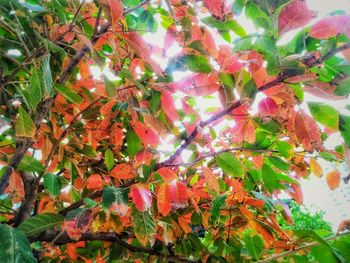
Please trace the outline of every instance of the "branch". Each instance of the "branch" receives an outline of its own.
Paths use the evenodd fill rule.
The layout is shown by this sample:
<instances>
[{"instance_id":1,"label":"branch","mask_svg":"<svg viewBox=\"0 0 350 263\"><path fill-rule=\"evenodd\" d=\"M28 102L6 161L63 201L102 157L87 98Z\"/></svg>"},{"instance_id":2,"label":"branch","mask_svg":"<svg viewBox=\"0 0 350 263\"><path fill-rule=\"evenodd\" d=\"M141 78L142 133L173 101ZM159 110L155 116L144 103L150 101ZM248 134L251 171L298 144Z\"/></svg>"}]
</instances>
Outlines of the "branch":
<instances>
[{"instance_id":1,"label":"branch","mask_svg":"<svg viewBox=\"0 0 350 263\"><path fill-rule=\"evenodd\" d=\"M293 250L288 251L278 254L272 256L262 260L257 261L257 263L267 263L272 262L280 258L284 258L292 255L300 251L316 246L320 244L320 242L318 241L313 241L315 242L311 242L293 249ZM327 241L333 240L337 238L342 236L349 235L350 233L350 232L342 232L344 233L336 234L336 235L325 238L323 239Z\"/></svg>"},{"instance_id":2,"label":"branch","mask_svg":"<svg viewBox=\"0 0 350 263\"><path fill-rule=\"evenodd\" d=\"M187 146L193 142L195 138L198 134L201 129L218 120L224 116L229 114L235 109L244 104L244 102L242 99L235 102L230 106L217 113L210 118L204 121L201 121L192 132L185 138L183 142L179 147L169 158L164 161L157 164L156 169L162 168L163 167L168 166L174 162L181 154L187 147ZM284 81L286 79L300 74L292 74L282 73L273 80L263 85L258 88L258 93L269 89ZM350 42L342 46L334 49L333 49L323 56L317 60L313 60L313 61L305 64L310 67L311 67L323 62L337 53L342 51L350 47Z\"/></svg>"},{"instance_id":3,"label":"branch","mask_svg":"<svg viewBox=\"0 0 350 263\"><path fill-rule=\"evenodd\" d=\"M18 143L16 152L10 161L3 174L0 181L0 195L2 195L5 189L8 185L9 178L13 171L15 170L27 151L31 146L33 142L31 138L25 138ZM57 81L60 84L64 84L72 72L75 67L82 59L85 55L90 49L88 45L84 45L80 51L75 54L66 67ZM39 129L44 119L50 110L54 100L54 98L50 98L41 102L37 110L37 114L34 122L38 130ZM91 43L94 44L96 43L98 39L106 33L111 25L111 22L107 22L103 25L102 25L97 35L91 38ZM137 9L143 5L149 2L151 0L144 0L136 6L125 10L123 13L125 15ZM21 68L17 68L13 73L2 82L0 83L0 87L7 83L7 82L14 77ZM37 51L41 50L43 48L39 48Z\"/></svg>"},{"instance_id":4,"label":"branch","mask_svg":"<svg viewBox=\"0 0 350 263\"><path fill-rule=\"evenodd\" d=\"M113 232L99 232L93 233L89 232L83 234L79 240L74 240L69 237L67 233L63 233L54 243L57 245L60 245L68 243L75 243L81 241L88 241L99 240L112 242L116 243L132 252L136 252L145 253L159 257L170 261L192 263L200 261L186 259L179 256L169 256L164 254L157 250L149 248L135 246L128 243L122 240L122 236L117 234ZM55 231L46 231L45 233L35 237L29 238L30 242L43 241L50 242L57 236L59 232Z\"/></svg>"}]
</instances>

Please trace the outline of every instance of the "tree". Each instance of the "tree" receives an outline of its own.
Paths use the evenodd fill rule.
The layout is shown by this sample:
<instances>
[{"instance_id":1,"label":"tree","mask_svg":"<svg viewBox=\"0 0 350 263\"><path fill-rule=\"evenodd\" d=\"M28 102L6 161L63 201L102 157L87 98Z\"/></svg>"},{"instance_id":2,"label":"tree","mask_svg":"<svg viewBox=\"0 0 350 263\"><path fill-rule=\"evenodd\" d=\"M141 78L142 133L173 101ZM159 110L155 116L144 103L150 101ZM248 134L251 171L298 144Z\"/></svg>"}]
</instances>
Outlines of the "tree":
<instances>
[{"instance_id":1,"label":"tree","mask_svg":"<svg viewBox=\"0 0 350 263\"><path fill-rule=\"evenodd\" d=\"M1 200L0 255L3 262L69 261L86 262L116 262L121 259L133 261L210 262L270 262L278 258L305 262L309 250L314 258L333 262L350 260L348 232L324 238L314 231L302 229L282 230L276 217L281 214L291 224L286 206L278 200L279 193L286 192L300 204L302 197L299 179L314 174L321 177L324 172L316 159L322 158L329 162L344 162L349 155L350 139L350 115L339 114L327 101L347 98L350 92L349 81L350 15L337 11L315 23L316 14L303 0L237 0L230 4L220 0L187 1L107 0L88 1L0 0L0 82L1 116L0 156L2 165L0 183ZM207 111L208 119L200 115L196 99L216 94L222 103ZM162 48L148 44L143 38L144 32L166 29ZM261 33L247 34L236 18L243 12ZM338 132L343 136L344 144L330 150L323 145L327 137ZM335 170L324 176L331 190L340 185L340 173ZM307 103L310 114L299 107L309 93L326 101ZM278 45L280 37L294 29L300 30L288 44ZM182 50L174 56L168 51L173 44ZM174 80L174 73L183 71L188 75L179 80ZM160 67L158 58L168 58L167 67ZM164 144L175 146L173 152L164 152ZM186 149L191 153L189 161L182 157ZM258 114L251 113L255 102L258 106Z\"/></svg>"}]
</instances>

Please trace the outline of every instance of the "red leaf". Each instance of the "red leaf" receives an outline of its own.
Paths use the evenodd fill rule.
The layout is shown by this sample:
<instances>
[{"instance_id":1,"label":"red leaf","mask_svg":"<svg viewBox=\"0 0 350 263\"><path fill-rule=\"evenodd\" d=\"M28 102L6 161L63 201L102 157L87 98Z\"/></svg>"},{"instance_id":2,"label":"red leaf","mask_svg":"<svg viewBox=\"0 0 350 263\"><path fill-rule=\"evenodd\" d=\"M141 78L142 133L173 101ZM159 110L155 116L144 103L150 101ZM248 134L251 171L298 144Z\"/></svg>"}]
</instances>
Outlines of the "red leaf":
<instances>
[{"instance_id":1,"label":"red leaf","mask_svg":"<svg viewBox=\"0 0 350 263\"><path fill-rule=\"evenodd\" d=\"M211 15L219 19L219 20L223 20L225 12L225 8L224 1L222 0L204 0L203 2L205 7L208 8L209 11Z\"/></svg>"},{"instance_id":2,"label":"red leaf","mask_svg":"<svg viewBox=\"0 0 350 263\"><path fill-rule=\"evenodd\" d=\"M253 121L249 119L244 119L239 121L238 121L235 126L231 130L233 136L233 140L236 142L242 142L244 141L250 143L254 143L256 138L255 126Z\"/></svg>"},{"instance_id":3,"label":"red leaf","mask_svg":"<svg viewBox=\"0 0 350 263\"><path fill-rule=\"evenodd\" d=\"M169 188L168 184L163 184L161 185L160 186L157 195L157 204L159 213L163 215L164 216L168 215L171 210L171 204L169 201Z\"/></svg>"},{"instance_id":4,"label":"red leaf","mask_svg":"<svg viewBox=\"0 0 350 263\"><path fill-rule=\"evenodd\" d=\"M200 73L191 75L169 85L169 87L175 91L179 90L189 95L194 96L204 96L209 95L219 90L220 86L217 74L212 74L214 73L209 74Z\"/></svg>"},{"instance_id":5,"label":"red leaf","mask_svg":"<svg viewBox=\"0 0 350 263\"><path fill-rule=\"evenodd\" d=\"M178 178L177 174L170 168L166 167L164 167L157 170L157 173L159 173L164 181L170 181L177 180Z\"/></svg>"},{"instance_id":6,"label":"red leaf","mask_svg":"<svg viewBox=\"0 0 350 263\"><path fill-rule=\"evenodd\" d=\"M188 199L187 188L184 184L175 180L172 181L172 182L168 184L169 186L169 200L172 205L173 208L176 209L183 208L187 207L188 203Z\"/></svg>"},{"instance_id":7,"label":"red leaf","mask_svg":"<svg viewBox=\"0 0 350 263\"><path fill-rule=\"evenodd\" d=\"M115 166L110 172L110 176L113 177L120 179L132 179L134 176L132 172L132 169L130 164L122 163L120 164L115 165Z\"/></svg>"},{"instance_id":8,"label":"red leaf","mask_svg":"<svg viewBox=\"0 0 350 263\"><path fill-rule=\"evenodd\" d=\"M334 95L334 92L336 88L337 87L329 83L318 81L312 81L314 82L307 83L304 87L304 91L305 91L313 95L324 99L333 100L339 100L344 99L344 98L340 96Z\"/></svg>"},{"instance_id":9,"label":"red leaf","mask_svg":"<svg viewBox=\"0 0 350 263\"><path fill-rule=\"evenodd\" d=\"M148 127L144 124L139 121L131 121L130 123L134 130L137 135L138 135L142 142L146 147L149 145L154 146L158 146L159 142L159 139L157 135L152 129Z\"/></svg>"},{"instance_id":10,"label":"red leaf","mask_svg":"<svg viewBox=\"0 0 350 263\"><path fill-rule=\"evenodd\" d=\"M142 212L143 212L150 208L152 203L152 198L151 194L147 188L143 185L139 184L135 184L131 186L131 196L137 209Z\"/></svg>"},{"instance_id":11,"label":"red leaf","mask_svg":"<svg viewBox=\"0 0 350 263\"><path fill-rule=\"evenodd\" d=\"M230 46L222 45L220 48L218 55L218 62L221 66L221 71L225 73L235 73L242 69L243 68L243 64L239 62L239 56L236 54L232 53L232 49Z\"/></svg>"},{"instance_id":12,"label":"red leaf","mask_svg":"<svg viewBox=\"0 0 350 263\"><path fill-rule=\"evenodd\" d=\"M81 235L86 232L89 228L92 222L93 218L92 210L91 209L87 209L79 208L68 212L65 218L63 226L63 230L65 230L70 238L76 240L80 239Z\"/></svg>"},{"instance_id":13,"label":"red leaf","mask_svg":"<svg viewBox=\"0 0 350 263\"><path fill-rule=\"evenodd\" d=\"M163 91L162 94L161 98L162 108L169 119L173 122L179 119L179 116L176 109L175 105L174 100L170 92L166 91Z\"/></svg>"},{"instance_id":14,"label":"red leaf","mask_svg":"<svg viewBox=\"0 0 350 263\"><path fill-rule=\"evenodd\" d=\"M260 116L275 116L277 113L278 115L278 106L275 101L271 98L268 97L261 100L258 106Z\"/></svg>"},{"instance_id":15,"label":"red leaf","mask_svg":"<svg viewBox=\"0 0 350 263\"><path fill-rule=\"evenodd\" d=\"M279 28L279 34L283 34L291 30L297 29L307 25L311 20L317 16L317 12L309 9L308 8L305 1L297 0L295 0L291 2L286 6L285 6L279 16L278 26Z\"/></svg>"},{"instance_id":16,"label":"red leaf","mask_svg":"<svg viewBox=\"0 0 350 263\"><path fill-rule=\"evenodd\" d=\"M326 175L326 180L328 185L331 190L334 190L339 187L340 183L340 175L339 171L335 170L330 172Z\"/></svg>"},{"instance_id":17,"label":"red leaf","mask_svg":"<svg viewBox=\"0 0 350 263\"><path fill-rule=\"evenodd\" d=\"M155 48L145 42L141 36L136 32L128 32L130 33L120 35L127 43L135 52L135 53L152 67L155 73L159 75L163 75L162 70L158 64L151 58L152 53L154 53L153 50Z\"/></svg>"},{"instance_id":18,"label":"red leaf","mask_svg":"<svg viewBox=\"0 0 350 263\"><path fill-rule=\"evenodd\" d=\"M123 15L123 5L121 0L108 0L108 2L110 10L110 14L112 19L112 24L113 28L117 33L118 25L118 24Z\"/></svg>"},{"instance_id":19,"label":"red leaf","mask_svg":"<svg viewBox=\"0 0 350 263\"><path fill-rule=\"evenodd\" d=\"M302 204L303 202L303 195L302 191L301 186L293 184L292 183L291 187L293 191L294 192L290 192L291 197L299 204Z\"/></svg>"},{"instance_id":20,"label":"red leaf","mask_svg":"<svg viewBox=\"0 0 350 263\"><path fill-rule=\"evenodd\" d=\"M103 187L103 182L104 182L101 176L102 175L97 174L93 174L89 176L86 182L86 188L88 189L92 189L96 190L101 189L102 185Z\"/></svg>"},{"instance_id":21,"label":"red leaf","mask_svg":"<svg viewBox=\"0 0 350 263\"><path fill-rule=\"evenodd\" d=\"M314 119L306 114L302 111L299 111L296 115L294 121L294 131L299 144L302 144L305 150L311 152L315 149L317 149L321 147L322 141L318 126Z\"/></svg>"},{"instance_id":22,"label":"red leaf","mask_svg":"<svg viewBox=\"0 0 350 263\"><path fill-rule=\"evenodd\" d=\"M350 36L350 15L336 15L338 16L333 16L325 18L313 25L310 31L309 35L314 38L321 39L326 39L334 37L341 33L345 33L349 38Z\"/></svg>"}]
</instances>

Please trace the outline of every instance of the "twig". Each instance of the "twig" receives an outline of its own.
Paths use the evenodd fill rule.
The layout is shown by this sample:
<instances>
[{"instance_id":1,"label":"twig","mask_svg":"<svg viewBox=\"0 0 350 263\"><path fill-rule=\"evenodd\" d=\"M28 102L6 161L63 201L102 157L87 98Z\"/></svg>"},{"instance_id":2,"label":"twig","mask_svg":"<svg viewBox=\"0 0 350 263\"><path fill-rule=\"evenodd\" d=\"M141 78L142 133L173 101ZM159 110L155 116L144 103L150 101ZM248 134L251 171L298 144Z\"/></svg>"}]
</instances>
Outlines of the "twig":
<instances>
[{"instance_id":1,"label":"twig","mask_svg":"<svg viewBox=\"0 0 350 263\"><path fill-rule=\"evenodd\" d=\"M316 246L320 244L319 241L314 241L298 247L293 250L288 251L278 254L277 254L265 259L257 261L257 263L268 263L276 260L280 258L284 258L288 256L292 255L300 251ZM342 236L349 235L350 233L350 232L342 232L344 233L336 234L336 235L325 238L323 239L327 241L333 240L337 238Z\"/></svg>"},{"instance_id":2,"label":"twig","mask_svg":"<svg viewBox=\"0 0 350 263\"><path fill-rule=\"evenodd\" d=\"M68 243L75 243L80 241L84 241L99 240L113 242L127 249L132 252L138 252L156 256L164 259L167 261L181 262L188 263L194 263L200 261L186 259L176 255L170 256L164 254L160 251L154 249L142 247L135 246L128 243L122 240L122 236L117 234L113 232L102 232L90 233L92 232L84 233L79 240L73 240L65 233L61 234L57 239L58 231L48 231L36 237L30 237L30 242L43 241L52 242L56 237L55 244L60 245Z\"/></svg>"}]
</instances>

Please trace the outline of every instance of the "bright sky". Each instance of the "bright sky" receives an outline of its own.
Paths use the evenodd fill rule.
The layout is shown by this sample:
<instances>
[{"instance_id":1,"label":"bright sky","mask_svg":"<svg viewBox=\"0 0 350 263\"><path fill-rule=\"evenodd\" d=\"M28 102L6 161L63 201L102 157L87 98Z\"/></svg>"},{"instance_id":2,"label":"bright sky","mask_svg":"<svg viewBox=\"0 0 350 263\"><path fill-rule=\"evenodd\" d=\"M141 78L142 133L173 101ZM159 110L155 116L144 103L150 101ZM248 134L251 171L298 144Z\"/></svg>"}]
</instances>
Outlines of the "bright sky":
<instances>
[{"instance_id":1,"label":"bright sky","mask_svg":"<svg viewBox=\"0 0 350 263\"><path fill-rule=\"evenodd\" d=\"M341 187L332 192L325 183L325 175L321 179L311 175L309 178L302 181L302 186L304 194L304 204L312 211L324 210L326 220L332 223L334 229L336 229L339 223L346 218L350 218L350 185L346 185L342 182ZM343 10L350 14L350 0L307 0L309 8L318 11L318 17L311 22L311 24L326 16L331 12L338 10ZM305 102L301 107L308 113L308 108L306 102L311 101L325 102L334 107L342 113L350 114L345 108L346 105L350 104L350 100L330 101L325 101L309 94L305 94ZM210 99L196 98L202 118L206 119L208 115L204 111L209 107L217 107L220 103L217 97L215 96ZM159 27L160 31L155 34L150 33L145 35L147 41L155 45L159 45L161 39L165 32ZM247 33L252 33L257 31L250 21L242 15L237 19L245 29ZM325 173L338 168L342 173L343 177L349 172L348 168L344 165L340 167L324 162L323 163ZM325 144L329 147L332 147L342 142L341 136L337 133L330 137ZM284 44L291 40L298 30L287 33L279 42L280 45ZM177 45L173 45L168 52L168 55L174 55L181 50ZM167 65L167 60L163 58L155 56L154 59L158 61L163 68ZM162 150L173 151L172 145L165 142L161 148ZM189 73L178 72L174 77L176 81ZM256 99L256 103L253 106L252 113L256 112L256 106L263 95L259 94ZM191 151L185 151L183 155L184 160L190 155ZM217 129L221 127L214 127ZM221 42L226 44L224 41Z\"/></svg>"}]
</instances>

